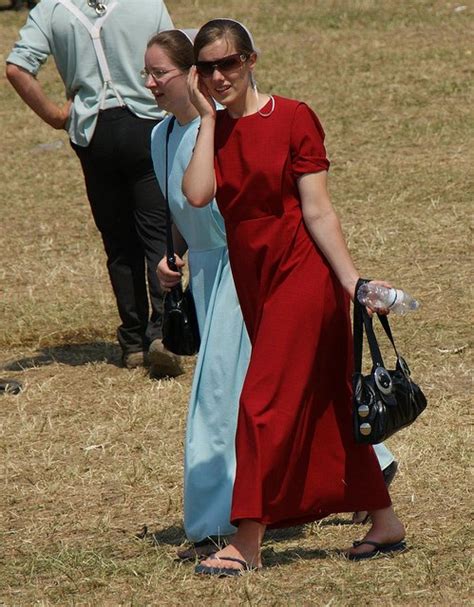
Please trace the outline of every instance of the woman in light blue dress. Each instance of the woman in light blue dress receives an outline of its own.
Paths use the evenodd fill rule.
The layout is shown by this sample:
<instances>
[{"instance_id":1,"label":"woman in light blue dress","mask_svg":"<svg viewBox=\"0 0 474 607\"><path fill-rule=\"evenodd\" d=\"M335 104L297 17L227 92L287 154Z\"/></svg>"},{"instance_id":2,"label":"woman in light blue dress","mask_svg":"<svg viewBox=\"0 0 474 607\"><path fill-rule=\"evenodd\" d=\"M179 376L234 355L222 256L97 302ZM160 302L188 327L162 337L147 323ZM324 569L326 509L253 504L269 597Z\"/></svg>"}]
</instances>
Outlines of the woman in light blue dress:
<instances>
[{"instance_id":1,"label":"woman in light blue dress","mask_svg":"<svg viewBox=\"0 0 474 607\"><path fill-rule=\"evenodd\" d=\"M196 545L211 537L223 538L236 530L230 523L230 509L235 470L235 449L234 445L239 398L250 355L250 345L237 298L230 268L223 220L214 202L205 209L193 209L186 201L181 190L182 176L191 156L199 126L199 115L189 101L186 84L187 71L193 62L192 43L180 29L160 33L151 39L145 57L146 86L154 95L161 108L174 113L153 129L151 143L153 161L160 186L165 192L165 167L166 135L170 121L174 122L168 144L168 198L174 224L185 243L178 237L175 243L178 254L182 254L187 246L191 290L194 296L201 338L201 346L196 366L189 406L185 444L184 489L184 525L187 538ZM169 287L176 282L176 274L169 271L164 262L159 267L159 274L164 285L169 275ZM178 266L183 262L178 258Z\"/></svg>"},{"instance_id":2,"label":"woman in light blue dress","mask_svg":"<svg viewBox=\"0 0 474 607\"><path fill-rule=\"evenodd\" d=\"M196 551L183 551L181 555L190 556L216 550L216 544L236 531L230 523L230 511L235 470L235 436L240 395L250 355L250 342L245 328L230 269L224 223L215 201L201 209L190 207L182 193L182 177L191 157L200 123L198 112L190 102L186 84L187 73L193 62L193 49L189 34L181 30L170 30L156 35L149 41L145 58L145 84L161 108L173 114L160 123L152 132L151 145L153 163L162 190L166 192L165 155L168 149L168 199L174 223L177 266L185 265L180 258L187 248L191 289L194 297L201 337L201 345L197 361L189 405L185 443L184 488L184 525L187 538L196 546ZM165 259L157 266L162 287L169 288L181 279L180 275L169 270ZM375 448L382 468L387 469L394 461L393 456L383 444ZM170 120L173 124L167 146L166 141Z\"/></svg>"}]
</instances>

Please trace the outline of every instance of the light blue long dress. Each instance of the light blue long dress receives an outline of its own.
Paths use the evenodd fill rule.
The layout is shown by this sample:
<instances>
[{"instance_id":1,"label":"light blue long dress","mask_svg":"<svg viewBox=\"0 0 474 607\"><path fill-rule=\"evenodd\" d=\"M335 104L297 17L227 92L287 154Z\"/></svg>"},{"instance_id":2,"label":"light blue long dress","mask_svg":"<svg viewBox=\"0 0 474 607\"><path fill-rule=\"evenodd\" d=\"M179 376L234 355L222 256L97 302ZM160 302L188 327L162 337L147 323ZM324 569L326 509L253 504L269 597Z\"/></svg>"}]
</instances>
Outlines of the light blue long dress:
<instances>
[{"instance_id":1,"label":"light blue long dress","mask_svg":"<svg viewBox=\"0 0 474 607\"><path fill-rule=\"evenodd\" d=\"M184 526L189 541L198 542L210 536L226 536L236 531L230 523L230 511L235 471L235 437L239 399L250 355L250 342L245 328L236 293L229 263L224 223L215 202L201 209L191 207L183 196L181 186L184 172L192 155L199 125L199 117L182 126L176 120L168 143L168 196L174 223L188 244L188 256L191 289L194 297L201 337L201 345L197 361L189 405L185 443L184 486ZM160 186L165 192L165 149L166 133L170 118L166 118L153 130L151 138L152 157Z\"/></svg>"}]
</instances>

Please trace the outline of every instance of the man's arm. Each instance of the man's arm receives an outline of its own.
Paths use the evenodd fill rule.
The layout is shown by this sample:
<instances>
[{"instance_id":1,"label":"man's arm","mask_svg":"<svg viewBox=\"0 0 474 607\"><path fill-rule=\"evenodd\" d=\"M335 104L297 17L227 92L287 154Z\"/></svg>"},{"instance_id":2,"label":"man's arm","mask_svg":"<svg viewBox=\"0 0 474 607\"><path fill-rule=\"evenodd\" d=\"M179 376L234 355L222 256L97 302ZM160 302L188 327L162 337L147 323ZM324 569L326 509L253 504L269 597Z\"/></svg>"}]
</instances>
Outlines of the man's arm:
<instances>
[{"instance_id":1,"label":"man's arm","mask_svg":"<svg viewBox=\"0 0 474 607\"><path fill-rule=\"evenodd\" d=\"M36 77L24 69L14 64L7 64L6 71L6 77L26 104L45 122L56 129L64 129L68 118L72 101L69 100L61 107L49 99L44 92Z\"/></svg>"}]
</instances>

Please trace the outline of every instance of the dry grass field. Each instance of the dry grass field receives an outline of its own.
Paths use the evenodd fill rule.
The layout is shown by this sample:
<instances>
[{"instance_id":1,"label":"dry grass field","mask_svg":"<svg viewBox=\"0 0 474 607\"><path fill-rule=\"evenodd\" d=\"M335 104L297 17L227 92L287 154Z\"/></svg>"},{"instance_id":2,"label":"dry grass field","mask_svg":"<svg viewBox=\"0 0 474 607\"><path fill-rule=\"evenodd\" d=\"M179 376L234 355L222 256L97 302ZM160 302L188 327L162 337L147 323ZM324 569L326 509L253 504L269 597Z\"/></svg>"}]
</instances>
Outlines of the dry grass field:
<instances>
[{"instance_id":1,"label":"dry grass field","mask_svg":"<svg viewBox=\"0 0 474 607\"><path fill-rule=\"evenodd\" d=\"M473 195L472 87L474 5L441 0L226 0L169 0L168 5L177 26L195 26L214 16L233 16L248 24L263 52L257 76L260 89L306 100L316 109L324 124L332 163L331 191L356 261L365 276L386 278L420 298L423 308L411 316L393 318L392 325L400 348L429 398L429 407L417 423L388 442L401 464L392 492L395 507L406 524L410 550L400 556L363 563L348 563L337 552L364 533L343 514L302 528L269 535L264 547L265 570L234 580L195 579L191 565L175 562L175 550L182 542L182 445L187 403L194 361L189 358L185 375L177 380L153 381L144 372L121 369L114 334L118 320L107 279L102 248L90 216L79 165L63 133L50 130L21 103L2 75L0 85L0 128L2 134L0 184L0 375L24 382L24 392L0 397L0 605L181 606L190 604L272 606L458 606L472 604L470 536L469 418L470 384L470 240L468 207ZM27 14L4 11L0 13L0 54L5 59ZM51 61L40 76L48 92L59 101L64 95ZM134 537L144 524L154 533L155 544ZM59 142L46 152L38 145Z\"/></svg>"}]
</instances>

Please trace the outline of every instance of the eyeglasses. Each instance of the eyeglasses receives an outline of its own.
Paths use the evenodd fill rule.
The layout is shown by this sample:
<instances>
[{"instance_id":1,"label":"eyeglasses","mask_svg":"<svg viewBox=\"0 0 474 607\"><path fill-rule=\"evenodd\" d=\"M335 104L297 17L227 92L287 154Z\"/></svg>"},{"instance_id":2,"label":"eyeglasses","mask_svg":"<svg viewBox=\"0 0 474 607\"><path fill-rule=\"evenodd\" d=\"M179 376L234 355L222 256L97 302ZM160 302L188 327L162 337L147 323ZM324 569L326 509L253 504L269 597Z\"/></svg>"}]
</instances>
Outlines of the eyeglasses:
<instances>
[{"instance_id":1,"label":"eyeglasses","mask_svg":"<svg viewBox=\"0 0 474 607\"><path fill-rule=\"evenodd\" d=\"M140 71L140 75L143 80L146 81L150 75L155 81L155 82L161 79L169 73L175 71L179 71L178 68L172 68L168 70L149 70L145 68Z\"/></svg>"},{"instance_id":2,"label":"eyeglasses","mask_svg":"<svg viewBox=\"0 0 474 607\"><path fill-rule=\"evenodd\" d=\"M198 72L202 77L211 77L216 69L220 72L225 74L239 69L248 58L248 55L241 53L235 53L214 61L197 61L195 65Z\"/></svg>"}]
</instances>

